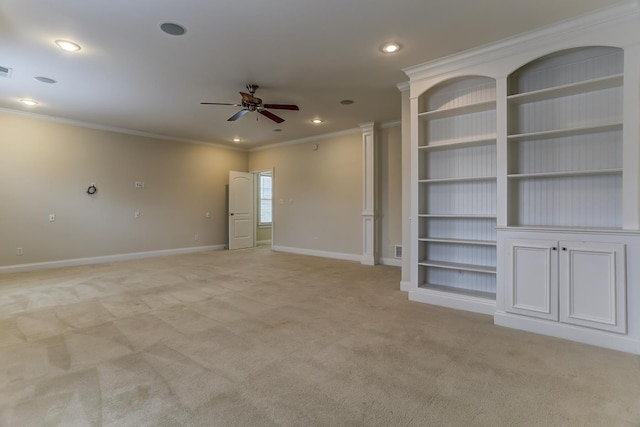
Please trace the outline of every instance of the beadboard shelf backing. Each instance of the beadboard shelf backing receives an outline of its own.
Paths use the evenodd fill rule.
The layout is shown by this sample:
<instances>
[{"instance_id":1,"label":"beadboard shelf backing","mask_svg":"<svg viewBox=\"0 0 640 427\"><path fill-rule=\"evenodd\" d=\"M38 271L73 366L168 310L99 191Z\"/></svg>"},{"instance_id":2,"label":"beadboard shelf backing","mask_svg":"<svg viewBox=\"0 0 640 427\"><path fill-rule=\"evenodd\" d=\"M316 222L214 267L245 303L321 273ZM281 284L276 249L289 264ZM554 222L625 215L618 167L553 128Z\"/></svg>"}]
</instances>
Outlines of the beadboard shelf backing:
<instances>
[{"instance_id":1,"label":"beadboard shelf backing","mask_svg":"<svg viewBox=\"0 0 640 427\"><path fill-rule=\"evenodd\" d=\"M419 98L420 138L418 146L419 221L420 232L418 238L419 255L418 272L420 283L429 283L429 288L438 287L439 291L451 290L456 293L478 293L495 298L496 286L496 249L495 238L497 184L496 143L496 101L495 80L488 78L475 76L448 80L432 88Z\"/></svg>"},{"instance_id":2,"label":"beadboard shelf backing","mask_svg":"<svg viewBox=\"0 0 640 427\"><path fill-rule=\"evenodd\" d=\"M552 88L559 88L585 82L594 81L602 78L621 77L624 71L623 62L623 53L622 49L603 46L590 46L558 51L534 60L526 64L511 74L508 80L508 93L509 97L520 94L525 94Z\"/></svg>"},{"instance_id":3,"label":"beadboard shelf backing","mask_svg":"<svg viewBox=\"0 0 640 427\"><path fill-rule=\"evenodd\" d=\"M509 76L508 117L508 226L527 226L617 228L622 226L622 165L623 53L621 49L609 47L586 47L558 52L530 62Z\"/></svg>"}]
</instances>

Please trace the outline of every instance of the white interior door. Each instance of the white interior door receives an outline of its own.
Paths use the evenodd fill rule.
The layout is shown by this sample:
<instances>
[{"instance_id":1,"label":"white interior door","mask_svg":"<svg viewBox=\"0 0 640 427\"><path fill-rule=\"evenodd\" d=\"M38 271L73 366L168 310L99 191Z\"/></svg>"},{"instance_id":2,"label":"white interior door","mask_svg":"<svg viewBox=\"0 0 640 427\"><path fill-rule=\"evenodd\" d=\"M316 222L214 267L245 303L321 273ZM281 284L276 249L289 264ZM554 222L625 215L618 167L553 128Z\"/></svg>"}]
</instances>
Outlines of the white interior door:
<instances>
[{"instance_id":1,"label":"white interior door","mask_svg":"<svg viewBox=\"0 0 640 427\"><path fill-rule=\"evenodd\" d=\"M230 171L229 174L229 249L236 249L249 248L254 246L254 196L253 173Z\"/></svg>"}]
</instances>

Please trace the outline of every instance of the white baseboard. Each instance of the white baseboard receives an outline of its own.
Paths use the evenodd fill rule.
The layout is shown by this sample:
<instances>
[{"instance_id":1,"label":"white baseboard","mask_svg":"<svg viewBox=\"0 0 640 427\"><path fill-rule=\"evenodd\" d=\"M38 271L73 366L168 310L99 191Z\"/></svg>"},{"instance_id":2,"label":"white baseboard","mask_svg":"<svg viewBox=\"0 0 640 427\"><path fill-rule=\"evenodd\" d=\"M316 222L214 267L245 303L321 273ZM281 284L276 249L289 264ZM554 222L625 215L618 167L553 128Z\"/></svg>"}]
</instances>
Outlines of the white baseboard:
<instances>
[{"instance_id":1,"label":"white baseboard","mask_svg":"<svg viewBox=\"0 0 640 427\"><path fill-rule=\"evenodd\" d=\"M272 242L271 240L263 240L261 241L256 241L255 244L257 246L265 246L269 245L270 246Z\"/></svg>"},{"instance_id":2,"label":"white baseboard","mask_svg":"<svg viewBox=\"0 0 640 427\"><path fill-rule=\"evenodd\" d=\"M410 282L408 281L401 281L400 284L400 290L403 291L408 292L413 289L413 288Z\"/></svg>"},{"instance_id":3,"label":"white baseboard","mask_svg":"<svg viewBox=\"0 0 640 427\"><path fill-rule=\"evenodd\" d=\"M226 248L226 245L216 245L195 247L172 249L132 253L73 259L35 263L15 265L0 267L0 274L5 273L12 273L57 268L104 263L155 257L185 254L192 253L215 250L222 250Z\"/></svg>"},{"instance_id":4,"label":"white baseboard","mask_svg":"<svg viewBox=\"0 0 640 427\"><path fill-rule=\"evenodd\" d=\"M402 265L402 261L401 259L391 258L381 258L379 262L383 265L399 267L403 266Z\"/></svg>"},{"instance_id":5,"label":"white baseboard","mask_svg":"<svg viewBox=\"0 0 640 427\"><path fill-rule=\"evenodd\" d=\"M334 252L314 250L298 248L280 246L278 245L274 245L272 250L276 251L304 255L314 256L326 258L360 262L362 260L362 256L357 254L349 254Z\"/></svg>"},{"instance_id":6,"label":"white baseboard","mask_svg":"<svg viewBox=\"0 0 640 427\"><path fill-rule=\"evenodd\" d=\"M570 325L558 322L549 321L511 314L501 311L497 311L494 315L494 324L501 326L512 328L554 337L583 343L638 355L640 354L640 341L629 336Z\"/></svg>"},{"instance_id":7,"label":"white baseboard","mask_svg":"<svg viewBox=\"0 0 640 427\"><path fill-rule=\"evenodd\" d=\"M408 300L431 304L461 310L490 315L494 314L496 309L496 305L495 301L479 297L468 295L429 289L419 288L409 290Z\"/></svg>"}]
</instances>

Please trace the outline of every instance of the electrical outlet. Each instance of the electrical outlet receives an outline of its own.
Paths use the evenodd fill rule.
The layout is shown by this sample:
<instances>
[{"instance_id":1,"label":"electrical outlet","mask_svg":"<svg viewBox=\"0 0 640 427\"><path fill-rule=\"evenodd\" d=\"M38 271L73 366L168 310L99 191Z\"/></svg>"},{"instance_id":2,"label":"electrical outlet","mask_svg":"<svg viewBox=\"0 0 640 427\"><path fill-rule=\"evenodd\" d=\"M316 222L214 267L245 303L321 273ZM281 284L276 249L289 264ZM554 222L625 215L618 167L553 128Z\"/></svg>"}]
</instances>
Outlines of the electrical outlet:
<instances>
[{"instance_id":1,"label":"electrical outlet","mask_svg":"<svg viewBox=\"0 0 640 427\"><path fill-rule=\"evenodd\" d=\"M49 220L50 222L54 222L56 218L55 215L56 214L49 214Z\"/></svg>"},{"instance_id":2,"label":"electrical outlet","mask_svg":"<svg viewBox=\"0 0 640 427\"><path fill-rule=\"evenodd\" d=\"M194 240L197 241L199 240L199 236L198 234L194 234Z\"/></svg>"},{"instance_id":3,"label":"electrical outlet","mask_svg":"<svg viewBox=\"0 0 640 427\"><path fill-rule=\"evenodd\" d=\"M24 254L23 249L24 248L18 247L16 250L16 255L18 256L22 256Z\"/></svg>"},{"instance_id":4,"label":"electrical outlet","mask_svg":"<svg viewBox=\"0 0 640 427\"><path fill-rule=\"evenodd\" d=\"M210 218L211 216L210 212L206 212L205 215L206 218Z\"/></svg>"},{"instance_id":5,"label":"electrical outlet","mask_svg":"<svg viewBox=\"0 0 640 427\"><path fill-rule=\"evenodd\" d=\"M144 182L140 181L136 181L135 184L135 188L144 188Z\"/></svg>"},{"instance_id":6,"label":"electrical outlet","mask_svg":"<svg viewBox=\"0 0 640 427\"><path fill-rule=\"evenodd\" d=\"M141 212L137 211L135 211L134 216L135 219L139 219L141 216Z\"/></svg>"}]
</instances>

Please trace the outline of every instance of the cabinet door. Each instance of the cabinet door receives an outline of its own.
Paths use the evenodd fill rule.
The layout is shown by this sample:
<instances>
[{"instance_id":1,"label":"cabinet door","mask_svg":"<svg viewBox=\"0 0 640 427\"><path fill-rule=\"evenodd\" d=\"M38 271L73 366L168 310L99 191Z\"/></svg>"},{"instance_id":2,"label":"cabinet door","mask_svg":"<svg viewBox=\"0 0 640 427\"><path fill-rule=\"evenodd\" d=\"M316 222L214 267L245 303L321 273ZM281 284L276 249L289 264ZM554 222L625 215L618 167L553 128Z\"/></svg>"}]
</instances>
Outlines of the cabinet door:
<instances>
[{"instance_id":1,"label":"cabinet door","mask_svg":"<svg viewBox=\"0 0 640 427\"><path fill-rule=\"evenodd\" d=\"M558 320L558 268L557 241L526 239L506 239L507 260L506 271L505 308L508 312L552 320Z\"/></svg>"},{"instance_id":2,"label":"cabinet door","mask_svg":"<svg viewBox=\"0 0 640 427\"><path fill-rule=\"evenodd\" d=\"M626 301L625 252L625 245L621 244L587 243L581 242L560 242L560 273L561 293L560 318L562 322L620 333L626 333Z\"/></svg>"}]
</instances>

